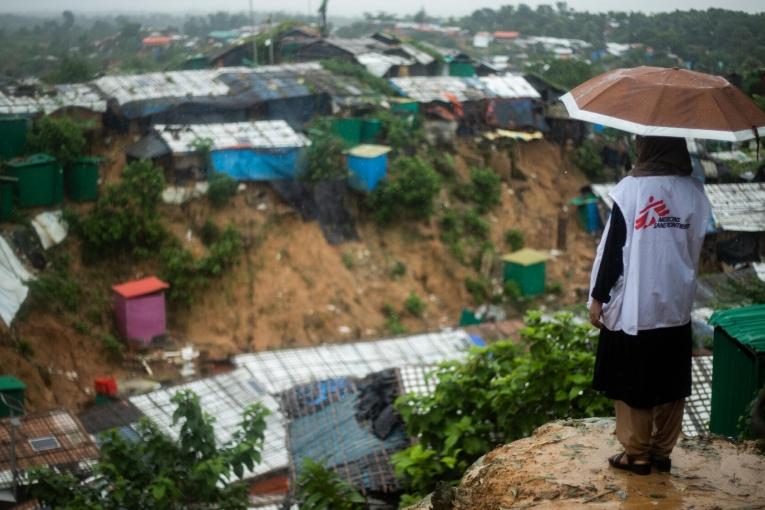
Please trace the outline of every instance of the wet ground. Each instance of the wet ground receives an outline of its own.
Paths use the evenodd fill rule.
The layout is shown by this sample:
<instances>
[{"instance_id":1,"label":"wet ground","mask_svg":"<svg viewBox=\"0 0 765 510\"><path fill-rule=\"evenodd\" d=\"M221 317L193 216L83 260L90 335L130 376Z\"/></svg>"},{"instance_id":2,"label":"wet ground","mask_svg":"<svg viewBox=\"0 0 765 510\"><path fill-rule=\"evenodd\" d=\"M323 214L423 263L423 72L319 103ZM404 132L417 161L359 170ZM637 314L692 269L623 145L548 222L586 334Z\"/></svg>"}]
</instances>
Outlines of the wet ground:
<instances>
[{"instance_id":1,"label":"wet ground","mask_svg":"<svg viewBox=\"0 0 765 510\"><path fill-rule=\"evenodd\" d=\"M608 456L621 451L613 433L614 423L609 419L589 420L551 423L540 428L530 437L499 448L488 454L465 474L457 491L457 510L496 510L508 508L563 508L688 509L765 508L765 457L751 444L735 444L720 438L683 438L672 454L673 466L671 472L641 476L609 468L606 462Z\"/></svg>"}]
</instances>

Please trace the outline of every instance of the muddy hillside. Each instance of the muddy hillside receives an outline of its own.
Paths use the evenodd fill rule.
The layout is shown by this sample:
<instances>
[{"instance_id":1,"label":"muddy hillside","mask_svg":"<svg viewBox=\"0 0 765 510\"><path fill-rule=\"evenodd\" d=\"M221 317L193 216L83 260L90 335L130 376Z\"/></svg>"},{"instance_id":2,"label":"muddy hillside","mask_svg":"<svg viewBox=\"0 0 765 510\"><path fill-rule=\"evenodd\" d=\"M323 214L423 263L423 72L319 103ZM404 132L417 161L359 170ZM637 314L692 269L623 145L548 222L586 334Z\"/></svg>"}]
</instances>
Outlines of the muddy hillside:
<instances>
[{"instance_id":1,"label":"muddy hillside","mask_svg":"<svg viewBox=\"0 0 765 510\"><path fill-rule=\"evenodd\" d=\"M204 196L181 205L161 205L162 224L196 257L208 250L199 235L199 227L209 220L221 228L233 223L243 236L245 247L236 264L195 296L190 305L168 308L169 335L167 349L191 345L212 359L241 352L353 340L457 326L462 308L477 306L475 296L465 288L466 277L492 279L500 288L501 256L511 250L504 236L510 228L522 232L526 246L547 252L553 257L547 264L547 281L554 290L530 302L501 304L509 318L519 318L529 306L557 308L582 302L596 241L579 226L576 211L566 204L587 181L569 162L561 147L543 140L515 144L511 147L489 151L463 139L446 158L451 176L439 195L432 219L423 222L405 221L382 228L364 210L362 197L353 195L346 206L355 218L358 240L337 245L328 244L317 221L305 221L266 184L248 183L225 207L213 210ZM79 305L70 308L38 299L28 299L10 330L0 332L0 356L3 371L27 381L30 411L62 406L77 408L92 398L92 381L97 376L148 377L144 366L113 357L115 332L111 306L110 286L123 280L149 276L158 270L153 264L104 260L83 262L77 236L70 235L64 243L51 249L48 257L62 263L68 276L79 288ZM485 241L493 247L492 254L478 261L455 255L454 245L444 241L439 211L459 205L451 192L469 179L470 167L487 166L501 177L501 202L482 216L489 226ZM128 139L113 138L99 151L106 160L105 180L118 181ZM413 293L425 303L420 314L408 313L404 303ZM175 376L153 373L153 379L168 382ZM468 253L477 241L466 239Z\"/></svg>"}]
</instances>

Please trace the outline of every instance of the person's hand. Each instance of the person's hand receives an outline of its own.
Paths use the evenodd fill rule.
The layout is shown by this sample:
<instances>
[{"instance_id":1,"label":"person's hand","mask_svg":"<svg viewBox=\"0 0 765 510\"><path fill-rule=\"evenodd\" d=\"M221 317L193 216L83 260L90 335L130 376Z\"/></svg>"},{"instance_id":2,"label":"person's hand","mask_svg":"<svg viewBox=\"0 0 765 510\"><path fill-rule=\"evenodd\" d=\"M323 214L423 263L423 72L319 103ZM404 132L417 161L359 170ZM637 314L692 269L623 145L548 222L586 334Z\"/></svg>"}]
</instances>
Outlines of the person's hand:
<instances>
[{"instance_id":1,"label":"person's hand","mask_svg":"<svg viewBox=\"0 0 765 510\"><path fill-rule=\"evenodd\" d=\"M589 319L592 325L599 329L603 329L603 325L600 319L602 315L602 303L597 300L593 298L589 310Z\"/></svg>"}]
</instances>

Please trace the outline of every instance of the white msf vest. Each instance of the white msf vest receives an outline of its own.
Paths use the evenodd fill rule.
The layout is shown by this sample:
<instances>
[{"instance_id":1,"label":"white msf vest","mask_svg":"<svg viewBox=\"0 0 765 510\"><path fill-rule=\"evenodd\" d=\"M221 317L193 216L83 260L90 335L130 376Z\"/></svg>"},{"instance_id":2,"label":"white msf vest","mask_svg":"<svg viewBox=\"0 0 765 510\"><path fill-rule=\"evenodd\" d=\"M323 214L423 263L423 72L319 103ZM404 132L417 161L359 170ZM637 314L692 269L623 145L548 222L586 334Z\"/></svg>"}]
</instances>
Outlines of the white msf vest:
<instances>
[{"instance_id":1,"label":"white msf vest","mask_svg":"<svg viewBox=\"0 0 765 510\"><path fill-rule=\"evenodd\" d=\"M626 240L623 250L623 272L610 292L610 302L604 304L602 322L611 331L621 330L630 335L636 335L637 331L682 325L689 322L696 285L696 275L699 257L710 213L710 206L699 181L689 176L630 177L625 178L609 193L623 214L626 225ZM607 235L604 234L598 247L591 278L591 290L594 285L600 265ZM610 227L610 219L606 231Z\"/></svg>"}]
</instances>

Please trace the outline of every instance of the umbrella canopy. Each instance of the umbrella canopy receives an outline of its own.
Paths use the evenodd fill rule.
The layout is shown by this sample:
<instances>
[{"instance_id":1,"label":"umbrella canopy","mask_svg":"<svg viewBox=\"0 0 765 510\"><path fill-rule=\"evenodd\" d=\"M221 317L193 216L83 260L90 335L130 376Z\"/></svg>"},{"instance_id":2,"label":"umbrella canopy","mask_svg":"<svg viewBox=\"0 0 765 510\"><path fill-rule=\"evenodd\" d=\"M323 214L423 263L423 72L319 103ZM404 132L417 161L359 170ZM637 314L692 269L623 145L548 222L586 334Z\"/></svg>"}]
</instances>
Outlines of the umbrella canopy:
<instances>
[{"instance_id":1,"label":"umbrella canopy","mask_svg":"<svg viewBox=\"0 0 765 510\"><path fill-rule=\"evenodd\" d=\"M661 136L710 139L729 141L743 141L765 135L765 114L748 97L722 77L676 68L642 67L626 69L617 69L593 78L578 86L560 98L572 118L600 124L645 136Z\"/></svg>"}]
</instances>

